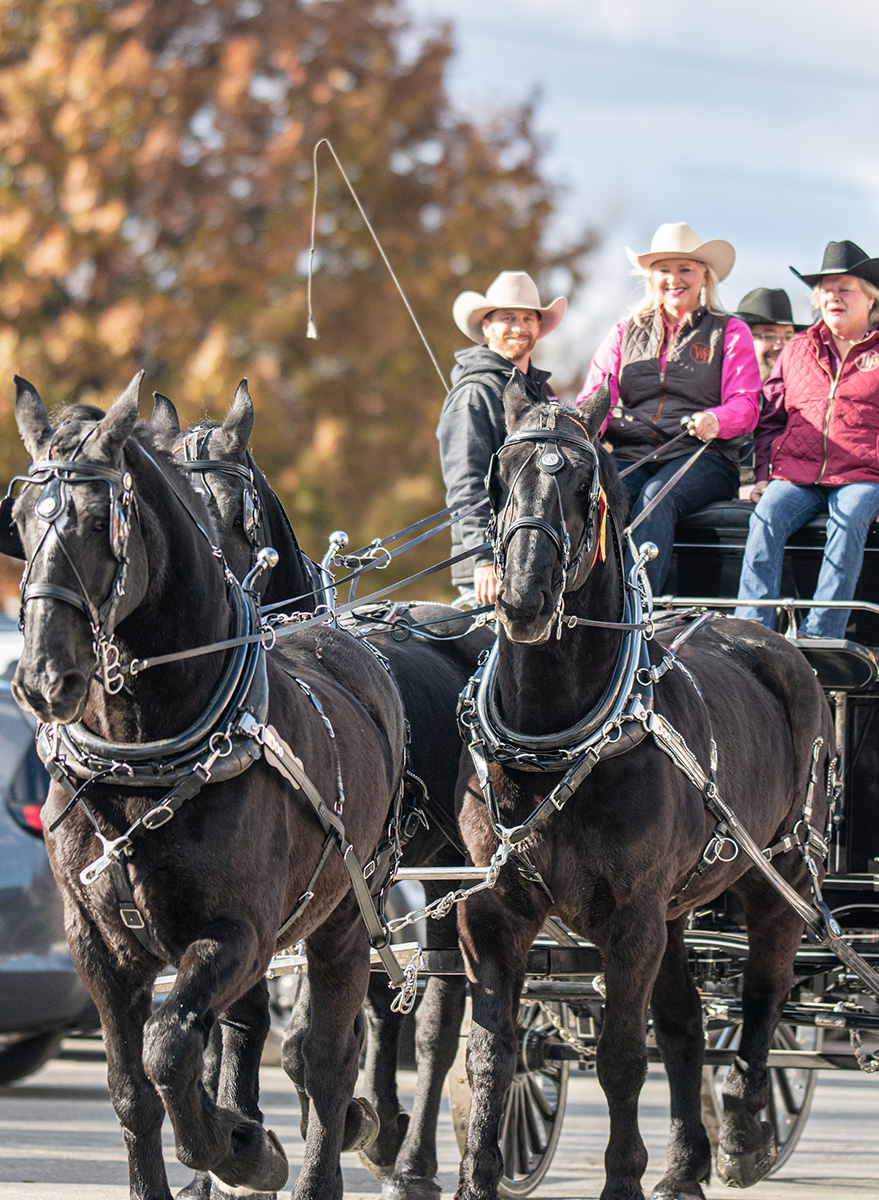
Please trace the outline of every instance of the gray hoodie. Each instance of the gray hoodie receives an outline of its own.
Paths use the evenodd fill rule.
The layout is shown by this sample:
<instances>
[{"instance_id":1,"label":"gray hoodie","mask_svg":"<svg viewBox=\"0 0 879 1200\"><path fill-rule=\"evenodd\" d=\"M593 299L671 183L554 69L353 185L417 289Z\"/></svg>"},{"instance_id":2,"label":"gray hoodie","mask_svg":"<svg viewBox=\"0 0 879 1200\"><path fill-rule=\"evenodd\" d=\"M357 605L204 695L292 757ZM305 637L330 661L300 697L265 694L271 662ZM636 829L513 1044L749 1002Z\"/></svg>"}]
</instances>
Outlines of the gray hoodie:
<instances>
[{"instance_id":1,"label":"gray hoodie","mask_svg":"<svg viewBox=\"0 0 879 1200\"><path fill-rule=\"evenodd\" d=\"M437 430L443 476L447 491L447 506L481 494L491 458L505 440L507 432L502 398L505 387L517 368L483 344L457 352L451 378L452 386L444 404ZM452 525L452 555L483 544L489 513L487 506ZM521 379L536 404L553 399L555 395L548 382L551 373L536 368L532 360ZM491 552L487 551L452 566L452 581L458 585L472 584L474 566L492 562Z\"/></svg>"}]
</instances>

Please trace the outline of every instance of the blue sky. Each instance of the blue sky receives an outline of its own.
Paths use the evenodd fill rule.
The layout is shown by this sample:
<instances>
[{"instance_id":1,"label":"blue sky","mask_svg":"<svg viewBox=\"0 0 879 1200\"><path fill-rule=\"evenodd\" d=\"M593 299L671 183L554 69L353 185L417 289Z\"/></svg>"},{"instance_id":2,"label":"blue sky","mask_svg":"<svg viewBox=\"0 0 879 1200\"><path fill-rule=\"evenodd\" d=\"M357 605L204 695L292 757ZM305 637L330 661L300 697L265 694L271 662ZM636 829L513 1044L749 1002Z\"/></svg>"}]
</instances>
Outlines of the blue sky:
<instances>
[{"instance_id":1,"label":"blue sky","mask_svg":"<svg viewBox=\"0 0 879 1200\"><path fill-rule=\"evenodd\" d=\"M599 339L639 292L623 248L647 249L656 226L667 221L686 220L702 238L724 237L736 246L737 263L721 290L721 301L731 310L753 286L785 287L800 321L809 318L809 290L788 271L789 263L806 272L819 268L826 241L850 238L872 255L879 256L879 138L877 134L879 3L875 0L699 0L406 0L407 9L422 30L450 21L457 50L448 79L453 105L474 115L499 110L538 93L537 124L546 144L545 174L566 189L559 231L588 221L603 237L590 280L579 294L558 334L543 346L543 365L584 371ZM490 280L463 281L481 291Z\"/></svg>"}]
</instances>

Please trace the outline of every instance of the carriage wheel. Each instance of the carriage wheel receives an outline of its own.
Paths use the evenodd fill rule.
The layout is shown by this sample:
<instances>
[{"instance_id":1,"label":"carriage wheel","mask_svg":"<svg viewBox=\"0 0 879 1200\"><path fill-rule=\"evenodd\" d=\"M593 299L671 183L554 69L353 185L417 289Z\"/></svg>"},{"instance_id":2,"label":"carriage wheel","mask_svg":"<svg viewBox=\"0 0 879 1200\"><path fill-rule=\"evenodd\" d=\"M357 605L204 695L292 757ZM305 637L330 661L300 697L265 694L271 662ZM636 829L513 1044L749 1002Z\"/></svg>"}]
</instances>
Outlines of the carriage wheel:
<instances>
[{"instance_id":1,"label":"carriage wheel","mask_svg":"<svg viewBox=\"0 0 879 1200\"><path fill-rule=\"evenodd\" d=\"M519 1053L516 1072L505 1102L500 1134L504 1171L498 1190L504 1197L523 1197L529 1195L545 1177L557 1147L566 1103L570 1062L542 1061L542 1055L528 1052L531 1046L538 1046L543 1037L552 1035L553 1027L540 1003L523 1002L519 1011L518 1034ZM470 1002L468 998L458 1052L449 1077L449 1094L453 1127L459 1150L464 1152L470 1109L470 1095L465 1062L466 1044L471 1022ZM567 1024L567 1006L561 1002L546 1005L563 1023Z\"/></svg>"},{"instance_id":2,"label":"carriage wheel","mask_svg":"<svg viewBox=\"0 0 879 1200\"><path fill-rule=\"evenodd\" d=\"M768 1104L759 1116L773 1127L778 1147L778 1156L770 1174L775 1173L787 1160L793 1152L803 1131L808 1117L817 1080L817 1071L798 1068L769 1067L770 1091ZM702 1103L703 1119L714 1153L717 1148L720 1121L723 1109L722 1090L729 1067L708 1067L703 1071ZM778 1050L803 1050L819 1052L823 1044L823 1029L812 1026L798 1026L780 1023L773 1038L772 1048ZM727 1025L711 1037L711 1046L720 1049L737 1048L742 1025Z\"/></svg>"}]
</instances>

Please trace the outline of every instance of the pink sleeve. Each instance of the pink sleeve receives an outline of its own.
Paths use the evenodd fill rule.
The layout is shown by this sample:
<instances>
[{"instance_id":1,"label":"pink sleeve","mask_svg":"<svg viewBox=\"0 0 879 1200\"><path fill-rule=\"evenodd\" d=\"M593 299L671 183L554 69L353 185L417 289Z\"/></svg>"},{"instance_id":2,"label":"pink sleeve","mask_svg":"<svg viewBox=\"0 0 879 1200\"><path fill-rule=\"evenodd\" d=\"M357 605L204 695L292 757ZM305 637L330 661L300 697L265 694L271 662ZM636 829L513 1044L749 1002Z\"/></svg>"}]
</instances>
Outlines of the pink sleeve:
<instances>
[{"instance_id":1,"label":"pink sleeve","mask_svg":"<svg viewBox=\"0 0 879 1200\"><path fill-rule=\"evenodd\" d=\"M748 326L738 318L730 317L725 334L720 406L707 410L717 417L719 424L719 438L731 438L752 432L756 427L759 415L759 399L761 388L761 379L751 332Z\"/></svg>"},{"instance_id":2,"label":"pink sleeve","mask_svg":"<svg viewBox=\"0 0 879 1200\"><path fill-rule=\"evenodd\" d=\"M622 336L628 321L623 321L612 327L599 346L592 360L583 385L576 401L579 405L596 391L606 377L610 375L611 404L615 407L619 402L619 376ZM602 427L601 434L610 418L610 414Z\"/></svg>"}]
</instances>

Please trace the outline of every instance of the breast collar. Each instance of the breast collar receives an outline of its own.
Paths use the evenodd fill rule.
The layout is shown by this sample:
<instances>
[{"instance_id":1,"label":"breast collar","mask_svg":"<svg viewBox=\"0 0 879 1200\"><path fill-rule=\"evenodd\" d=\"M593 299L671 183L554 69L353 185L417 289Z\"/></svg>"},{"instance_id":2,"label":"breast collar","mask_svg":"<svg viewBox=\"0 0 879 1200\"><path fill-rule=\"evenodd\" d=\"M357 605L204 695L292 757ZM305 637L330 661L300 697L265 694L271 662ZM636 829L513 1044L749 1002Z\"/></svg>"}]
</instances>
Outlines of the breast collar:
<instances>
[{"instance_id":1,"label":"breast collar","mask_svg":"<svg viewBox=\"0 0 879 1200\"><path fill-rule=\"evenodd\" d=\"M246 770L262 753L255 740L237 731L243 714L250 713L262 725L268 713L268 688L265 645L257 642L229 649L220 679L199 718L187 729L175 737L150 742L116 743L100 738L80 722L64 725L40 724L37 735L37 751L50 773L72 796L86 781L97 780L126 788L173 787L190 777L197 768L210 761L210 782L229 779ZM227 575L227 593L233 616L233 637L246 637L258 632L261 626L255 600L233 577Z\"/></svg>"}]
</instances>

